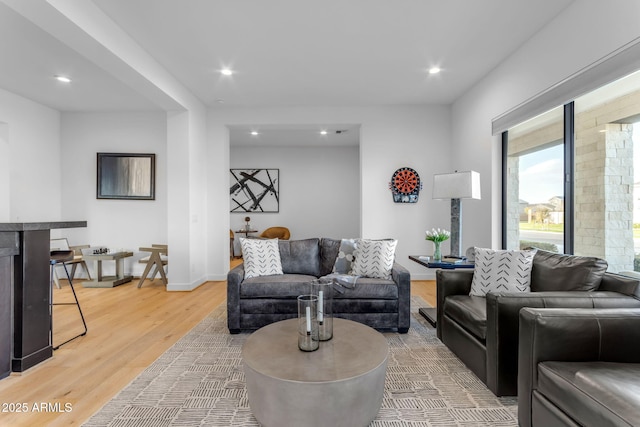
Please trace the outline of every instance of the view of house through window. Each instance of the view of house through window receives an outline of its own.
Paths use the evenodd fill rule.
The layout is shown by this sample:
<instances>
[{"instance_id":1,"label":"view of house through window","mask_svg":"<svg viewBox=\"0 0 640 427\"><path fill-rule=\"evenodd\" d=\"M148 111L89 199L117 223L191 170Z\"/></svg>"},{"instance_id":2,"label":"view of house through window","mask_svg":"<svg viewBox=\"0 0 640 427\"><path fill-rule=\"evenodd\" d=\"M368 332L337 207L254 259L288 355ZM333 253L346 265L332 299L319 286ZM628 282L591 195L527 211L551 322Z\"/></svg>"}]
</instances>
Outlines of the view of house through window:
<instances>
[{"instance_id":1,"label":"view of house through window","mask_svg":"<svg viewBox=\"0 0 640 427\"><path fill-rule=\"evenodd\" d=\"M532 246L555 252L563 252L564 234L564 193L563 180L564 154L563 131L563 108L560 107L510 129L508 135L508 166L507 198L508 212L507 235L508 249L518 249Z\"/></svg>"},{"instance_id":2,"label":"view of house through window","mask_svg":"<svg viewBox=\"0 0 640 427\"><path fill-rule=\"evenodd\" d=\"M573 201L575 209L572 240L575 254L603 258L608 261L610 271L640 270L640 71L623 78L574 100L574 188ZM565 202L563 180L564 172L563 105L518 125L508 130L507 159L506 208L507 249L514 249L531 246L564 253L564 248L564 216Z\"/></svg>"}]
</instances>

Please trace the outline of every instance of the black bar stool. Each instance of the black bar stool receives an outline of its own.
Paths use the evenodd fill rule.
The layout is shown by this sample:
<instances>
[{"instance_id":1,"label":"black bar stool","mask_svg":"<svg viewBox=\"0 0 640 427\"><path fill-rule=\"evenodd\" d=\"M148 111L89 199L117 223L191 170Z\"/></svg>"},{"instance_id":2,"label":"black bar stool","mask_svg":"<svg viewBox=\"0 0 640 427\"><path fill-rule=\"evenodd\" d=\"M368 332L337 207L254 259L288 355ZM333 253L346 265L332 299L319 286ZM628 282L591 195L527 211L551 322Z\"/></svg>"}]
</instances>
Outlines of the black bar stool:
<instances>
[{"instance_id":1,"label":"black bar stool","mask_svg":"<svg viewBox=\"0 0 640 427\"><path fill-rule=\"evenodd\" d=\"M56 305L76 305L78 308L84 328L84 332L54 347L53 350L57 350L63 345L79 337L86 335L87 331L87 326L74 288L73 283L65 262L73 260L74 256L74 252L71 250L55 250L50 252L50 256L51 274L50 278L51 306ZM62 264L68 279L76 303L71 302L63 303L53 303L53 285L54 269L58 264ZM53 345L53 324L50 332L51 342Z\"/></svg>"}]
</instances>

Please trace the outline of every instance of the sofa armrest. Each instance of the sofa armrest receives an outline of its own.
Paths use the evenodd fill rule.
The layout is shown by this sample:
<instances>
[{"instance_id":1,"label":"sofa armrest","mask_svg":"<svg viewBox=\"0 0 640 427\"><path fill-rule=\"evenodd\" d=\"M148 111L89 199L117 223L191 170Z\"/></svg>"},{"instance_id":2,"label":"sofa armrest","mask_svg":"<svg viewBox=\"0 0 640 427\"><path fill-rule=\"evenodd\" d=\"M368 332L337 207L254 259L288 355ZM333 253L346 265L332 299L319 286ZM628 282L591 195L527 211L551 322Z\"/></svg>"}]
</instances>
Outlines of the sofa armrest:
<instances>
[{"instance_id":1,"label":"sofa armrest","mask_svg":"<svg viewBox=\"0 0 640 427\"><path fill-rule=\"evenodd\" d=\"M541 309L525 308L520 311L519 318L518 414L520 427L531 427L531 402L533 390L537 390L538 364L544 361L606 361L632 363L640 363L640 309L571 309L557 308Z\"/></svg>"},{"instance_id":2,"label":"sofa armrest","mask_svg":"<svg viewBox=\"0 0 640 427\"><path fill-rule=\"evenodd\" d=\"M228 328L231 333L236 333L240 332L240 285L244 279L244 265L242 262L227 273L227 308Z\"/></svg>"},{"instance_id":3,"label":"sofa armrest","mask_svg":"<svg viewBox=\"0 0 640 427\"><path fill-rule=\"evenodd\" d=\"M606 272L603 277L598 290L603 291L609 291L618 292L635 298L640 300L640 281L636 278L613 273Z\"/></svg>"},{"instance_id":4,"label":"sofa armrest","mask_svg":"<svg viewBox=\"0 0 640 427\"><path fill-rule=\"evenodd\" d=\"M436 322L437 337L442 341L442 334L441 329L444 304L445 298L450 295L468 295L470 291L473 277L473 270L443 270L441 269L436 271L436 309L437 313Z\"/></svg>"},{"instance_id":5,"label":"sofa armrest","mask_svg":"<svg viewBox=\"0 0 640 427\"><path fill-rule=\"evenodd\" d=\"M409 270L400 264L395 262L392 269L392 278L398 288L398 332L407 332L410 326L411 311L410 307L411 303L411 282Z\"/></svg>"},{"instance_id":6,"label":"sofa armrest","mask_svg":"<svg viewBox=\"0 0 640 427\"><path fill-rule=\"evenodd\" d=\"M547 291L543 292L522 293L518 292L504 292L490 293L486 295L487 303L486 345L487 353L487 387L497 395L515 395L517 390L519 313L522 308L528 307L537 308L627 308L640 307L640 300L616 292L582 291Z\"/></svg>"}]
</instances>

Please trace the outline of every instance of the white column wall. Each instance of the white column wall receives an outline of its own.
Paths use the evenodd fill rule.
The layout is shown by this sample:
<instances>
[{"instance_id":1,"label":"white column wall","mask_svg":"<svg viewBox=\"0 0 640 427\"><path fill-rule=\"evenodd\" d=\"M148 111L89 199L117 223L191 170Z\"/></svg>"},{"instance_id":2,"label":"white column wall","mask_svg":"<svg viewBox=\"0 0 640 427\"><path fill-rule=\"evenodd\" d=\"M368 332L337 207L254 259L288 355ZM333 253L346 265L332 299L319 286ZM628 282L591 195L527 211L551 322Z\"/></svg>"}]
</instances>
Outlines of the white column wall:
<instances>
[{"instance_id":1,"label":"white column wall","mask_svg":"<svg viewBox=\"0 0 640 427\"><path fill-rule=\"evenodd\" d=\"M190 266L190 231L189 227L190 205L189 170L188 166L189 160L189 150L183 146L189 142L189 112L174 112L167 115L167 161L170 178L168 182L167 231L169 238L169 253L171 258L170 273L170 283L173 284L175 278L180 277L179 282L182 286L189 280Z\"/></svg>"},{"instance_id":2,"label":"white column wall","mask_svg":"<svg viewBox=\"0 0 640 427\"><path fill-rule=\"evenodd\" d=\"M206 248L206 218L207 188L206 181L208 164L207 159L207 139L206 134L207 126L206 122L207 116L205 109L196 108L189 111L189 137L190 143L188 168L189 172L189 185L190 207L188 216L190 241L189 252L189 273L187 285L181 287L171 284L168 290L187 290L192 289L206 281L206 261L207 257Z\"/></svg>"}]
</instances>

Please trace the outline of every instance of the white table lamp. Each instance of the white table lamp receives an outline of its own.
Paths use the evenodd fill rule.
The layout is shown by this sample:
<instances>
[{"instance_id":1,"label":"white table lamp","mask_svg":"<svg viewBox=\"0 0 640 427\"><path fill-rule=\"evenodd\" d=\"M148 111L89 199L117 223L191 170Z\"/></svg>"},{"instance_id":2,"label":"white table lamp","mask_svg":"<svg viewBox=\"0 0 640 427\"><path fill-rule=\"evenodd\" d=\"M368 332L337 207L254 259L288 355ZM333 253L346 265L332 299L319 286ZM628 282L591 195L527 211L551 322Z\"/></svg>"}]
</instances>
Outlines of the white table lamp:
<instances>
[{"instance_id":1,"label":"white table lamp","mask_svg":"<svg viewBox=\"0 0 640 427\"><path fill-rule=\"evenodd\" d=\"M460 199L466 198L475 199L480 199L480 177L478 172L472 171L466 171L444 174L434 174L433 199L451 199L451 255L457 257L462 257L462 216Z\"/></svg>"}]
</instances>

